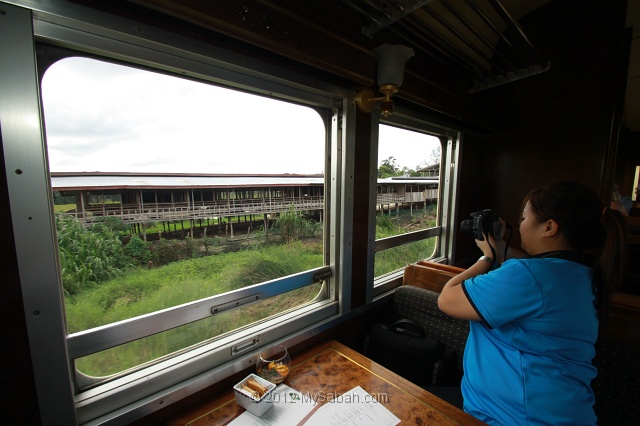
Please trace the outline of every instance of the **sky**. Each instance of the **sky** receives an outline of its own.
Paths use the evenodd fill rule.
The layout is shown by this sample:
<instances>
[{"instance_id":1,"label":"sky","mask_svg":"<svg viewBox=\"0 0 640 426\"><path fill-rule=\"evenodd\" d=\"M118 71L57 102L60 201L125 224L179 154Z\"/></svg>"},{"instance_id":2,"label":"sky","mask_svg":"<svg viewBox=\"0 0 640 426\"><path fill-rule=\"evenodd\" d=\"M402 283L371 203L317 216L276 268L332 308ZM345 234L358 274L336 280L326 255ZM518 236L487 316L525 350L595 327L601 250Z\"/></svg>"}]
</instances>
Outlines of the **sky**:
<instances>
[{"instance_id":1,"label":"sky","mask_svg":"<svg viewBox=\"0 0 640 426\"><path fill-rule=\"evenodd\" d=\"M180 173L289 173L310 174L323 172L324 144L324 126L318 113L310 108L161 74L85 58L66 58L52 65L43 76L42 91L50 171L55 172L157 172ZM380 126L379 162L393 155L398 166L412 168L431 161L432 153L439 143L435 137L386 126Z\"/></svg>"}]
</instances>

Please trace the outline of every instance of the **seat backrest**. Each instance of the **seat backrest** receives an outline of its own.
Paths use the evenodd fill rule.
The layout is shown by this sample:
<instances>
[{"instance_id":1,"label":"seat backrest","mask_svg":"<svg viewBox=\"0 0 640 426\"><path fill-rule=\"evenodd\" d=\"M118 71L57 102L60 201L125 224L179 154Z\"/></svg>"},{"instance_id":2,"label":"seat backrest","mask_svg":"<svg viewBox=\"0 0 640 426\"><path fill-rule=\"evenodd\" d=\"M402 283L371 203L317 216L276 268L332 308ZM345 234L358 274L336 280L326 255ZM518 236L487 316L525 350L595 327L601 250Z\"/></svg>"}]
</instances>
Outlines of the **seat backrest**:
<instances>
[{"instance_id":1,"label":"seat backrest","mask_svg":"<svg viewBox=\"0 0 640 426\"><path fill-rule=\"evenodd\" d=\"M403 284L426 289L431 290L436 292L440 292L445 284L453 277L464 271L464 269L448 265L439 264L437 263L424 260L411 264L407 265L404 270L403 280Z\"/></svg>"},{"instance_id":2,"label":"seat backrest","mask_svg":"<svg viewBox=\"0 0 640 426\"><path fill-rule=\"evenodd\" d=\"M430 337L439 340L448 348L454 349L458 356L460 378L462 375L462 361L464 350L469 332L469 322L453 318L442 312L437 305L437 300L439 293L430 290L409 285L402 285L395 290L389 320L393 322L406 318L411 319L419 323Z\"/></svg>"}]
</instances>

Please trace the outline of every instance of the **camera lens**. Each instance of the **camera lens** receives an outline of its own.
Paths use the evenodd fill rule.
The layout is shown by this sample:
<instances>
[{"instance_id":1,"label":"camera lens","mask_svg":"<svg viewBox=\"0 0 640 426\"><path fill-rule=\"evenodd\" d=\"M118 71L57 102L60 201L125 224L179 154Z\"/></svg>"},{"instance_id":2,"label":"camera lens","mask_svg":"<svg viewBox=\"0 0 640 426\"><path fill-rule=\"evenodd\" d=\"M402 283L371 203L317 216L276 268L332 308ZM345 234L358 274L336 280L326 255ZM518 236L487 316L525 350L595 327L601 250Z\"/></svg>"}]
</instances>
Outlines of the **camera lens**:
<instances>
[{"instance_id":1,"label":"camera lens","mask_svg":"<svg viewBox=\"0 0 640 426\"><path fill-rule=\"evenodd\" d=\"M461 235L471 236L475 236L474 227L474 221L472 220L463 220L461 223L460 227L460 231Z\"/></svg>"}]
</instances>

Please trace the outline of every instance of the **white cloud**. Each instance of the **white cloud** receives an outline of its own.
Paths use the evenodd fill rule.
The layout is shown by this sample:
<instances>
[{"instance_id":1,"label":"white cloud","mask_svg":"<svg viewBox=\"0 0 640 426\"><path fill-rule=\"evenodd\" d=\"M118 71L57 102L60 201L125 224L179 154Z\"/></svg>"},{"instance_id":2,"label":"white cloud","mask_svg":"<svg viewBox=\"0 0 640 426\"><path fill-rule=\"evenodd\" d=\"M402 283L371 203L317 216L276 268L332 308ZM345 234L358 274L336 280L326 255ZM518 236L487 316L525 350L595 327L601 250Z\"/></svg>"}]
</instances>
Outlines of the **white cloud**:
<instances>
[{"instance_id":1,"label":"white cloud","mask_svg":"<svg viewBox=\"0 0 640 426\"><path fill-rule=\"evenodd\" d=\"M396 159L396 163L400 168L407 167L411 169L415 169L420 165L427 163L431 163L431 157L433 150L437 148L440 144L439 138L417 132L402 129L383 125L379 127L379 133L378 166L384 160L392 156Z\"/></svg>"},{"instance_id":2,"label":"white cloud","mask_svg":"<svg viewBox=\"0 0 640 426\"><path fill-rule=\"evenodd\" d=\"M324 158L324 126L319 115L312 109L171 76L84 58L68 58L53 64L45 74L42 87L50 166L51 171L166 172L198 173L322 173ZM413 132L398 132L387 126L381 126L380 160L393 155L399 165L414 168L431 154L434 138Z\"/></svg>"}]
</instances>

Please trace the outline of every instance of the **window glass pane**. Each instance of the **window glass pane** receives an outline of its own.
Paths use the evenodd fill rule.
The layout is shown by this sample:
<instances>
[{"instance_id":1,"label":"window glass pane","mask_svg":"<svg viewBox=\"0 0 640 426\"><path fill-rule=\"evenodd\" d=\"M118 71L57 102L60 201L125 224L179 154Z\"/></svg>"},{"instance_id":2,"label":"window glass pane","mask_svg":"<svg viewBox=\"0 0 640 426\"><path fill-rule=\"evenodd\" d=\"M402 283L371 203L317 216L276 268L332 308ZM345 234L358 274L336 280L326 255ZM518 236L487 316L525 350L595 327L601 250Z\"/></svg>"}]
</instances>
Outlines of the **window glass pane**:
<instances>
[{"instance_id":1,"label":"window glass pane","mask_svg":"<svg viewBox=\"0 0 640 426\"><path fill-rule=\"evenodd\" d=\"M216 315L163 332L81 358L76 361L76 367L86 375L96 377L109 376L177 352L181 352L209 339L219 338L225 334L238 328L252 324L272 316L303 305L314 300L320 295L322 284L316 283L299 289L230 311L226 311Z\"/></svg>"},{"instance_id":2,"label":"window glass pane","mask_svg":"<svg viewBox=\"0 0 640 426\"><path fill-rule=\"evenodd\" d=\"M211 255L174 262L164 266L151 268L131 268L116 278L109 279L85 291L79 291L71 297L67 297L66 310L69 332L74 333L123 320L233 290L315 268L322 265L322 254L319 248L314 249L309 243L299 241L288 244L263 247L251 247L231 253L213 254L218 247L209 248Z\"/></svg>"},{"instance_id":3,"label":"window glass pane","mask_svg":"<svg viewBox=\"0 0 640 426\"><path fill-rule=\"evenodd\" d=\"M407 264L432 257L435 249L436 237L422 240L409 243L375 253L374 276L376 277L404 268Z\"/></svg>"},{"instance_id":4,"label":"window glass pane","mask_svg":"<svg viewBox=\"0 0 640 426\"><path fill-rule=\"evenodd\" d=\"M50 66L42 79L42 94L68 329L71 334L318 267L324 266L323 227L326 128L318 112L310 108L164 74L92 59L71 57L61 60ZM172 330L131 344L86 357L78 363L91 375L105 375L167 354L314 300L320 290L319 284L188 325L189 333ZM125 346L145 345L150 342L141 360L127 355ZM112 361L120 357L128 359L122 362Z\"/></svg>"},{"instance_id":5,"label":"window glass pane","mask_svg":"<svg viewBox=\"0 0 640 426\"><path fill-rule=\"evenodd\" d=\"M385 125L381 125L379 130L378 185L376 221L376 240L419 230L431 228L437 225L437 210L441 148L440 139L430 135ZM375 277L403 267L409 263L432 256L435 245L435 238L385 250L375 254Z\"/></svg>"}]
</instances>

